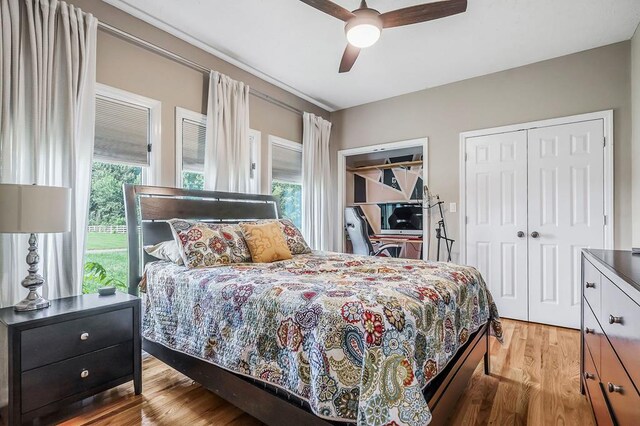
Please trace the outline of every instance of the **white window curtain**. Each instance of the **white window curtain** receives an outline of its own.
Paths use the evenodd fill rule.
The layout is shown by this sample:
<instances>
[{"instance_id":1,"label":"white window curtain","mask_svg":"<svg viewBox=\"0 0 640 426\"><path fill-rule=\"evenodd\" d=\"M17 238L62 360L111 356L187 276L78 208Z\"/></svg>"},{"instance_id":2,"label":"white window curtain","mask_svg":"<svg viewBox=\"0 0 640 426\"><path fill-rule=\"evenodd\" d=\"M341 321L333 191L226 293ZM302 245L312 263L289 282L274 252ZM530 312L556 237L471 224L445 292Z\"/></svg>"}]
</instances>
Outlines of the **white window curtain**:
<instances>
[{"instance_id":1,"label":"white window curtain","mask_svg":"<svg viewBox=\"0 0 640 426\"><path fill-rule=\"evenodd\" d=\"M316 250L332 250L332 232L333 214L332 195L335 190L332 186L329 145L331 126L330 122L313 114L305 112L303 116L302 172L302 204L303 234L310 247Z\"/></svg>"},{"instance_id":2,"label":"white window curtain","mask_svg":"<svg viewBox=\"0 0 640 426\"><path fill-rule=\"evenodd\" d=\"M212 71L210 74L208 98L204 171L205 189L245 193L250 192L250 175L251 165L249 135L249 86L243 83L232 79L220 73Z\"/></svg>"},{"instance_id":3,"label":"white window curtain","mask_svg":"<svg viewBox=\"0 0 640 426\"><path fill-rule=\"evenodd\" d=\"M71 232L60 234L44 234L40 236L40 269L48 284L43 290L44 297L52 299L81 293L93 145L94 145L96 48L97 20L92 16L65 2L53 0L0 0L0 183L34 184L72 187ZM27 273L26 256L28 235L0 235L0 306L13 305L25 296L25 291L19 284Z\"/></svg>"}]
</instances>

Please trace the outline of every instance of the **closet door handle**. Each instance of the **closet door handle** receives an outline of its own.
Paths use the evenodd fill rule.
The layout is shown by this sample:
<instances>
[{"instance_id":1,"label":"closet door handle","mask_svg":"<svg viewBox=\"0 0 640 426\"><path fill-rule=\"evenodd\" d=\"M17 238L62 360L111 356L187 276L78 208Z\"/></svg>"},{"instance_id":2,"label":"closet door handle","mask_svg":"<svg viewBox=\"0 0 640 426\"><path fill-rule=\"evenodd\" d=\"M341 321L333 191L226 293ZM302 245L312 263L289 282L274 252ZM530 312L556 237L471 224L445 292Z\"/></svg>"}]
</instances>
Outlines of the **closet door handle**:
<instances>
[{"instance_id":1,"label":"closet door handle","mask_svg":"<svg viewBox=\"0 0 640 426\"><path fill-rule=\"evenodd\" d=\"M517 233L517 237L522 238L526 235L525 234L523 231L518 231Z\"/></svg>"},{"instance_id":2,"label":"closet door handle","mask_svg":"<svg viewBox=\"0 0 640 426\"><path fill-rule=\"evenodd\" d=\"M537 231L533 231L531 234L531 237L534 238L538 238L540 235Z\"/></svg>"}]
</instances>

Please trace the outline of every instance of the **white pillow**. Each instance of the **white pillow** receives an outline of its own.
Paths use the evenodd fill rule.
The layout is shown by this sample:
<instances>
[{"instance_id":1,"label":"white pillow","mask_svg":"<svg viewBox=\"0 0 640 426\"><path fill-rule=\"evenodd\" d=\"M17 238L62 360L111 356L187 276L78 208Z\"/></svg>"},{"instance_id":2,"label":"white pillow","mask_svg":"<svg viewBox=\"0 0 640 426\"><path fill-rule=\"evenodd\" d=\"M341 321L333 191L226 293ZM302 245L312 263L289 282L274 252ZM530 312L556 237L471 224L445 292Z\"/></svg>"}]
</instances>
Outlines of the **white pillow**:
<instances>
[{"instance_id":1,"label":"white pillow","mask_svg":"<svg viewBox=\"0 0 640 426\"><path fill-rule=\"evenodd\" d=\"M155 245L145 246L144 249L146 253L158 259L172 262L178 265L184 265L178 246L174 239L173 240L161 242Z\"/></svg>"}]
</instances>

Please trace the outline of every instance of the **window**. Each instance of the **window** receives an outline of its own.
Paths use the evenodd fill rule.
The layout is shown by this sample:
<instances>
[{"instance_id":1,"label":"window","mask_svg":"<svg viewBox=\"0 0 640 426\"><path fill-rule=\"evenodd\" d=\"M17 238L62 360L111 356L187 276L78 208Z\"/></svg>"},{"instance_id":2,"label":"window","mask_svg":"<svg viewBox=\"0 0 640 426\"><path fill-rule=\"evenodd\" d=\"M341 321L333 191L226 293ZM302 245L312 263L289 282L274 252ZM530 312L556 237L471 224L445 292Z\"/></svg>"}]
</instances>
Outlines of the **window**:
<instances>
[{"instance_id":1,"label":"window","mask_svg":"<svg viewBox=\"0 0 640 426\"><path fill-rule=\"evenodd\" d=\"M279 203L281 210L283 216L289 218L300 229L302 225L302 217L301 213L302 203L302 144L271 136L269 136L269 161L270 165L269 169L272 195L276 197Z\"/></svg>"},{"instance_id":2,"label":"window","mask_svg":"<svg viewBox=\"0 0 640 426\"><path fill-rule=\"evenodd\" d=\"M106 86L98 84L96 101L95 139L90 198L89 203L89 223L83 292L95 292L97 287L108 284L117 286L126 292L128 258L127 253L127 239L122 188L123 184L154 184L158 175L159 148L156 144L159 140L160 112L160 102Z\"/></svg>"},{"instance_id":3,"label":"window","mask_svg":"<svg viewBox=\"0 0 640 426\"><path fill-rule=\"evenodd\" d=\"M178 186L187 189L195 189L200 190L204 189L204 163L206 128L206 116L198 113L181 108L176 108L176 165L177 163L176 176Z\"/></svg>"},{"instance_id":4,"label":"window","mask_svg":"<svg viewBox=\"0 0 640 426\"><path fill-rule=\"evenodd\" d=\"M177 185L183 188L200 190L204 189L204 164L206 133L206 115L191 111L177 106L176 111L176 175ZM255 193L260 193L260 169L259 164L261 136L260 132L250 129L249 134L249 142L251 146L251 173L250 192Z\"/></svg>"}]
</instances>

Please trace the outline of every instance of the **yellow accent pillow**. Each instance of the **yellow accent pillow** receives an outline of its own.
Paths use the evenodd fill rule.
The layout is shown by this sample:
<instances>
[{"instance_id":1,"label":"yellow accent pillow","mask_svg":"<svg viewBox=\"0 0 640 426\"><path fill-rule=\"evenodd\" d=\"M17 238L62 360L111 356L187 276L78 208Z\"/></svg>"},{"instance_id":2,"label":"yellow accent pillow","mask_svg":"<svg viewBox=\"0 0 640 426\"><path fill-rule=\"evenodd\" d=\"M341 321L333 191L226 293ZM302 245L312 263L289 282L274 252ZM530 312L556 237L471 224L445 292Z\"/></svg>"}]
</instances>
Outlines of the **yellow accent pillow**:
<instances>
[{"instance_id":1,"label":"yellow accent pillow","mask_svg":"<svg viewBox=\"0 0 640 426\"><path fill-rule=\"evenodd\" d=\"M291 252L288 247L279 223L275 222L261 224L240 224L245 240L251 254L253 262L258 263L268 263L280 260L286 260L292 258Z\"/></svg>"}]
</instances>

